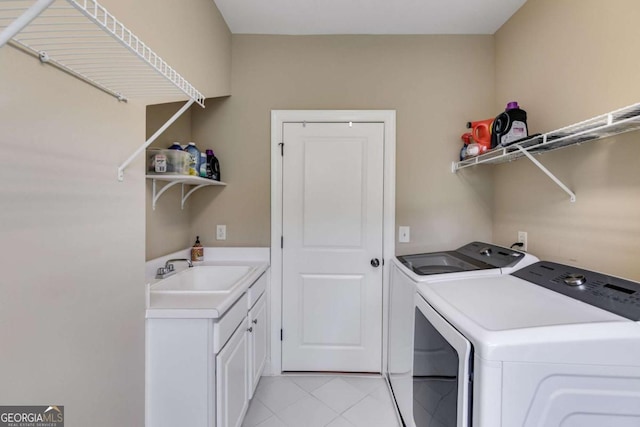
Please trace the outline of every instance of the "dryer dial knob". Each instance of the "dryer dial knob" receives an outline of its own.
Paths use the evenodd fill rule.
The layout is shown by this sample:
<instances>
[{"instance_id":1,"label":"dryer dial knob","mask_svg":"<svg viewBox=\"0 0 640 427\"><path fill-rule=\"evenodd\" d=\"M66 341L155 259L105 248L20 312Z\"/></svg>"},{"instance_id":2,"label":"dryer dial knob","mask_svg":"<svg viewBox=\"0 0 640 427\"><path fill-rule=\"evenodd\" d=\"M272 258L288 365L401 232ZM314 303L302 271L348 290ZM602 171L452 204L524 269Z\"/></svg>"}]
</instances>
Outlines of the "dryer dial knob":
<instances>
[{"instance_id":1,"label":"dryer dial knob","mask_svg":"<svg viewBox=\"0 0 640 427\"><path fill-rule=\"evenodd\" d=\"M491 256L492 252L492 249L488 247L481 249L480 254L484 256Z\"/></svg>"},{"instance_id":2,"label":"dryer dial knob","mask_svg":"<svg viewBox=\"0 0 640 427\"><path fill-rule=\"evenodd\" d=\"M563 280L563 281L566 285L574 287L583 285L586 281L586 277L583 274L573 273L566 276Z\"/></svg>"}]
</instances>

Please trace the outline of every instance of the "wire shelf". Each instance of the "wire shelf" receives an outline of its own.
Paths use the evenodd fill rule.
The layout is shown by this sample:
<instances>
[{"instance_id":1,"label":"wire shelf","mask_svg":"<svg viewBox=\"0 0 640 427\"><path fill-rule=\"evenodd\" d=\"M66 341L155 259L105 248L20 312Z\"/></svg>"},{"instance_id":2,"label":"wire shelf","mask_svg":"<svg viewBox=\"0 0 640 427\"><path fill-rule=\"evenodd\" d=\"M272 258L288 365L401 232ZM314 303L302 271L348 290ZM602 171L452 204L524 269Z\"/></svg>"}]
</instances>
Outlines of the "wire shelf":
<instances>
[{"instance_id":1,"label":"wire shelf","mask_svg":"<svg viewBox=\"0 0 640 427\"><path fill-rule=\"evenodd\" d=\"M205 97L193 86L95 0L0 0L0 47L3 39L10 36L11 44L40 58L42 62L49 63L124 101L130 96L135 98L156 99L163 96L177 99L191 99L203 107ZM31 13L35 18L24 18ZM17 25L21 28L15 35Z\"/></svg>"},{"instance_id":2,"label":"wire shelf","mask_svg":"<svg viewBox=\"0 0 640 427\"><path fill-rule=\"evenodd\" d=\"M453 163L452 168L453 172L480 164L497 164L515 160L525 156L525 152L532 154L539 154L570 146L592 141L623 133L634 131L640 129L640 103L638 103L574 124L540 135L531 137L511 146L491 150L481 155Z\"/></svg>"}]
</instances>

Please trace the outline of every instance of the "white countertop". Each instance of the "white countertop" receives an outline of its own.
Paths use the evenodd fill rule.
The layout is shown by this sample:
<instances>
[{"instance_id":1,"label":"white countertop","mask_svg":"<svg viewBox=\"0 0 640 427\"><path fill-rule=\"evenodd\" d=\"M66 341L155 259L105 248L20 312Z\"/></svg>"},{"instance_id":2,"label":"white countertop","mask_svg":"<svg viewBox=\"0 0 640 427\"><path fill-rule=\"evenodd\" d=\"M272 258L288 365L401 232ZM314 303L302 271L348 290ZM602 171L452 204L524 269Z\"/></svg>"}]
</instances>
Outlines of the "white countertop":
<instances>
[{"instance_id":1,"label":"white countertop","mask_svg":"<svg viewBox=\"0 0 640 427\"><path fill-rule=\"evenodd\" d=\"M220 256L217 260L207 260L194 263L194 268L201 266L249 266L253 267L251 271L239 279L239 283L233 286L232 291L228 293L205 292L166 293L155 293L151 291L153 285L161 281L157 279L149 279L147 286L147 301L146 318L207 318L216 319L222 316L250 287L269 267L268 255L259 257L255 256L245 257L240 251L236 250L231 252L238 257L233 258ZM146 263L154 265L161 259L157 259Z\"/></svg>"}]
</instances>

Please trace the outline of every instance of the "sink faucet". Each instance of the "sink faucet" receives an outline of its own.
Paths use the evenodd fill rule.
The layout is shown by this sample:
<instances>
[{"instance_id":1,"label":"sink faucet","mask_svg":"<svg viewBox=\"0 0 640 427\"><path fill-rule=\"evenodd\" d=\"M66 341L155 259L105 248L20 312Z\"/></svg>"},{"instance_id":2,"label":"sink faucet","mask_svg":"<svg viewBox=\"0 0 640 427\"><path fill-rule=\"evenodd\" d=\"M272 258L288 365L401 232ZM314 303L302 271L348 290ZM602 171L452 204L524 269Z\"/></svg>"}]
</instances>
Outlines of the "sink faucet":
<instances>
[{"instance_id":1,"label":"sink faucet","mask_svg":"<svg viewBox=\"0 0 640 427\"><path fill-rule=\"evenodd\" d=\"M188 265L188 267L193 267L192 261L188 259L184 258L182 259L172 259L168 260L165 264L165 269L168 269L173 270L173 262L182 261L186 262Z\"/></svg>"},{"instance_id":2,"label":"sink faucet","mask_svg":"<svg viewBox=\"0 0 640 427\"><path fill-rule=\"evenodd\" d=\"M191 260L184 258L182 259L170 259L166 262L164 267L158 268L157 272L156 279L163 279L172 275L176 273L174 267L173 262L182 261L186 262L188 265L188 267L193 267Z\"/></svg>"}]
</instances>

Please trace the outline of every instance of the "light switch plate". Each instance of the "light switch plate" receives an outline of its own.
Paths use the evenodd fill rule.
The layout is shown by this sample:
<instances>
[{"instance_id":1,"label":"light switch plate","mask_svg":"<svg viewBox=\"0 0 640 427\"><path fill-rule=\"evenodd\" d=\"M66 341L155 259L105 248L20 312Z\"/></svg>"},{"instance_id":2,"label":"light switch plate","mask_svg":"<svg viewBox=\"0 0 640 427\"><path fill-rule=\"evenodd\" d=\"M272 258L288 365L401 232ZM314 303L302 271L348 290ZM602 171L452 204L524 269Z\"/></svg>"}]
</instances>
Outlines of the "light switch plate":
<instances>
[{"instance_id":1,"label":"light switch plate","mask_svg":"<svg viewBox=\"0 0 640 427\"><path fill-rule=\"evenodd\" d=\"M216 240L226 240L226 225L217 225L216 228Z\"/></svg>"},{"instance_id":2,"label":"light switch plate","mask_svg":"<svg viewBox=\"0 0 640 427\"><path fill-rule=\"evenodd\" d=\"M410 227L408 226L400 226L399 229L399 236L398 238L400 243L409 243L410 241Z\"/></svg>"}]
</instances>

